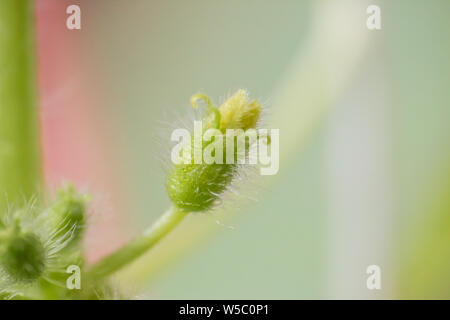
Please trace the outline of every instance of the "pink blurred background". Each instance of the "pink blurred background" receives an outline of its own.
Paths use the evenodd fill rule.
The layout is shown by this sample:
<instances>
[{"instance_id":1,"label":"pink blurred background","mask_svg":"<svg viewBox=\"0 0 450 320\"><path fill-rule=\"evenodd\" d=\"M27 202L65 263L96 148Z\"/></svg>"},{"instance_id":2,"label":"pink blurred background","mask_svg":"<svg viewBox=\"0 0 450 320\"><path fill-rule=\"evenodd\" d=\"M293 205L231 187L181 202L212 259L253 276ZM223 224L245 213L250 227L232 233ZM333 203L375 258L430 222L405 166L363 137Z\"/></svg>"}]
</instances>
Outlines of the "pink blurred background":
<instances>
[{"instance_id":1,"label":"pink blurred background","mask_svg":"<svg viewBox=\"0 0 450 320\"><path fill-rule=\"evenodd\" d=\"M94 260L117 247L123 242L123 221L117 213L121 206L120 190L116 187L118 178L113 169L115 160L105 133L114 128L106 128L105 113L107 109L102 103L101 82L95 80L95 67L83 59L88 52L88 48L83 48L80 44L80 32L72 32L65 27L66 16L65 9L75 1L40 0L36 2L37 39L38 49L38 73L40 104L41 134L43 150L43 162L46 186L52 191L66 181L73 183L81 190L96 195L92 208L86 245L89 258Z\"/></svg>"}]
</instances>

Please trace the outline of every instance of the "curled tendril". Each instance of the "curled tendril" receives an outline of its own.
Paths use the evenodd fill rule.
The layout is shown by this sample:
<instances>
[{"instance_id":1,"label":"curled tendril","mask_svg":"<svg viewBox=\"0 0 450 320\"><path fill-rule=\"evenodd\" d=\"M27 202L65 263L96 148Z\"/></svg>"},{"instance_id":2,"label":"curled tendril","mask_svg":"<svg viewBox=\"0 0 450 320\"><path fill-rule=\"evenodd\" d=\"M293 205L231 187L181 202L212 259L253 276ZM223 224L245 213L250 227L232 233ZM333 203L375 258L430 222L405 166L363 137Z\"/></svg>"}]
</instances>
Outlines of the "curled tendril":
<instances>
[{"instance_id":1,"label":"curled tendril","mask_svg":"<svg viewBox=\"0 0 450 320\"><path fill-rule=\"evenodd\" d=\"M200 93L196 94L195 94L191 97L190 102L193 108L196 109L199 107L197 101L199 100L203 100L207 107L210 108L214 108L214 106L209 98L209 97L204 94Z\"/></svg>"},{"instance_id":2,"label":"curled tendril","mask_svg":"<svg viewBox=\"0 0 450 320\"><path fill-rule=\"evenodd\" d=\"M214 116L213 122L212 125L213 128L220 129L220 125L221 117L220 112L218 108L214 106L209 97L204 94L200 93L193 95L190 100L191 105L194 109L198 109L199 106L197 102L199 100L203 100L207 108L207 111L208 115L213 114Z\"/></svg>"}]
</instances>

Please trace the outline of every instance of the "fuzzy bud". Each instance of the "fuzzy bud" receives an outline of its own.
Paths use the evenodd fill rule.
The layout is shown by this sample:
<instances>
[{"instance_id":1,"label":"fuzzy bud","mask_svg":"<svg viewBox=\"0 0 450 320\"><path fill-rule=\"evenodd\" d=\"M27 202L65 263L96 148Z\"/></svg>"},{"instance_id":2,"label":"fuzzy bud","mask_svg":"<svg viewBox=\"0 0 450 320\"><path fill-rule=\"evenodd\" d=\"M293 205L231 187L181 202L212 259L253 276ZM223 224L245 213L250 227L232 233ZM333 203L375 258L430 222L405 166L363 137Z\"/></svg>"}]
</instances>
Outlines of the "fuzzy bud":
<instances>
[{"instance_id":1,"label":"fuzzy bud","mask_svg":"<svg viewBox=\"0 0 450 320\"><path fill-rule=\"evenodd\" d=\"M49 209L52 217L54 221L55 227L60 229L60 234L72 233L72 238L71 243L78 243L82 236L86 219L86 208L87 196L77 194L73 186L69 185L59 191L56 199Z\"/></svg>"},{"instance_id":2,"label":"fuzzy bud","mask_svg":"<svg viewBox=\"0 0 450 320\"><path fill-rule=\"evenodd\" d=\"M196 212L205 211L211 208L217 199L226 189L229 186L237 172L238 168L236 163L212 163L208 164L203 161L200 163L195 163L194 158L195 147L191 149L191 159L189 163L184 163L176 164L169 173L167 179L167 190L170 198L175 206L187 212ZM214 107L208 98L201 94L194 95L191 99L191 103L195 108L197 107L196 100L200 99L204 100L207 106L207 113L202 122L202 126L204 131L211 128L220 130L223 136L222 140L225 146L227 138L226 129L239 129L246 130L255 128L260 116L261 106L256 100L249 102L247 92L243 90L239 90L222 104L219 108ZM201 145L202 153L215 139L208 142L202 141ZM227 158L226 149L224 146L223 151L223 159ZM234 150L233 159L237 158L237 152L235 147Z\"/></svg>"}]
</instances>

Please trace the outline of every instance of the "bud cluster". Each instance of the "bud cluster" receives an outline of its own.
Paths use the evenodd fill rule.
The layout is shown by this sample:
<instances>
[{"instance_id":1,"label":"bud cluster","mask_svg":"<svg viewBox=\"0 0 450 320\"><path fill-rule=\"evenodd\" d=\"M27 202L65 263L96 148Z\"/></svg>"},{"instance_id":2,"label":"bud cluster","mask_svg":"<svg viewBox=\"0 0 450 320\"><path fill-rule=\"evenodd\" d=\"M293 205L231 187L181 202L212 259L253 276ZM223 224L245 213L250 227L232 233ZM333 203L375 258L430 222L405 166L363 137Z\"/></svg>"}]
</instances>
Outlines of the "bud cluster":
<instances>
[{"instance_id":1,"label":"bud cluster","mask_svg":"<svg viewBox=\"0 0 450 320\"><path fill-rule=\"evenodd\" d=\"M58 192L57 196L45 210L37 204L37 199L20 209L12 210L3 215L0 225L0 284L2 291L19 292L23 294L32 284L37 283L42 279L55 282L59 281L57 274L65 268L65 264L75 257L79 258L82 254L80 242L86 217L86 196L78 195L72 186L68 186Z\"/></svg>"}]
</instances>

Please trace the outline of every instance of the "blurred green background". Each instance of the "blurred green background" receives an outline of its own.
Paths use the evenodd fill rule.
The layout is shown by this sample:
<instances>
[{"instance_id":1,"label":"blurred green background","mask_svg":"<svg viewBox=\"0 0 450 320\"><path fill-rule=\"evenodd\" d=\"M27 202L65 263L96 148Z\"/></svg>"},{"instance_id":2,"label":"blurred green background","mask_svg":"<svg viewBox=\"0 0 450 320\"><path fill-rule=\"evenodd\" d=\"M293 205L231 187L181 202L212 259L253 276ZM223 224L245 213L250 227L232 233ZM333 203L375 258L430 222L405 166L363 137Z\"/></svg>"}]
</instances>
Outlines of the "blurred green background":
<instances>
[{"instance_id":1,"label":"blurred green background","mask_svg":"<svg viewBox=\"0 0 450 320\"><path fill-rule=\"evenodd\" d=\"M233 202L217 213L193 216L151 254L137 262L121 275L117 281L132 290L145 289L146 297L169 299L201 299L396 298L450 298L450 179L449 152L450 2L446 0L419 1L413 0L381 1L340 0L328 1L220 1L80 0L83 22L81 33L83 59L87 60L96 79L101 103L93 110L103 120L102 132L111 142L123 197L128 236L135 235L160 215L170 205L164 186L164 172L159 157L170 138L170 132L160 121L176 122L186 114L190 95L199 91L205 92L217 102L238 88L247 88L253 98L259 99L269 108L265 120L268 128L280 128L280 170L277 176L258 178L258 183L246 183L241 190L242 195L257 193L258 201L238 208ZM366 26L368 4L380 5L383 29L370 32ZM366 268L373 264L380 265L382 273L382 290L368 290Z\"/></svg>"}]
</instances>

